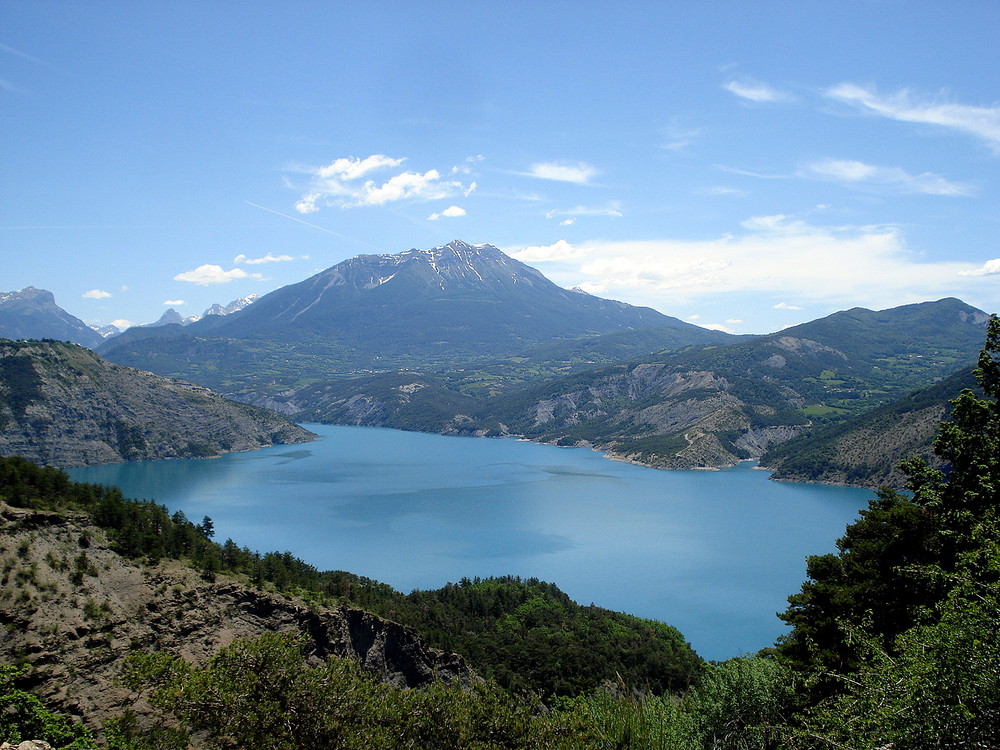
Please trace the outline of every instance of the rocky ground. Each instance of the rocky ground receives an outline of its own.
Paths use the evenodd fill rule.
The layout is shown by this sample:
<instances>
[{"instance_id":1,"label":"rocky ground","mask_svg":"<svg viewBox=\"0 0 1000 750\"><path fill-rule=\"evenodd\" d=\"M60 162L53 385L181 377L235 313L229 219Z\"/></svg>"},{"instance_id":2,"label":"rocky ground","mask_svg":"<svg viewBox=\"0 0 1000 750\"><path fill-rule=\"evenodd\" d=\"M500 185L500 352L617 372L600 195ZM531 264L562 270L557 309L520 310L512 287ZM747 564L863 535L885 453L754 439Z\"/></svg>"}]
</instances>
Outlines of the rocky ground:
<instances>
[{"instance_id":1,"label":"rocky ground","mask_svg":"<svg viewBox=\"0 0 1000 750\"><path fill-rule=\"evenodd\" d=\"M353 658L388 683L417 687L437 679L477 680L461 657L430 648L410 629L351 607L327 608L312 606L280 594L255 589L238 580L221 576L206 582L197 572L177 561L146 565L123 558L109 548L105 534L84 516L14 508L0 502L0 660L32 666L32 690L53 710L100 721L130 708L141 714L145 709L138 697L115 683L124 657L136 650L162 650L201 664L234 639L255 637L267 631L299 633L307 639L312 660L333 656Z\"/></svg>"}]
</instances>

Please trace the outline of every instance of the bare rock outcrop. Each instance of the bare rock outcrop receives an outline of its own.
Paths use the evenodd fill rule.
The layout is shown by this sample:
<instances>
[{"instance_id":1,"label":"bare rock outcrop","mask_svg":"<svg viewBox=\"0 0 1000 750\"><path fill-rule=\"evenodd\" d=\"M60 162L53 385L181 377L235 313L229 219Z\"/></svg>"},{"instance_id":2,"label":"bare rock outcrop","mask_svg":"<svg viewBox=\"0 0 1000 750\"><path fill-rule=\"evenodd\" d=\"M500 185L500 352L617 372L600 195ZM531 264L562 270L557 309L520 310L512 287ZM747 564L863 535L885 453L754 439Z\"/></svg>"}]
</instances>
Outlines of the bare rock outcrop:
<instances>
[{"instance_id":1,"label":"bare rock outcrop","mask_svg":"<svg viewBox=\"0 0 1000 750\"><path fill-rule=\"evenodd\" d=\"M312 433L267 410L226 399L205 388L107 362L87 349L71 344L52 341L0 342L0 456L19 455L41 464L63 467L165 458L211 456L226 452L251 450L277 443L298 443L313 439Z\"/></svg>"}]
</instances>

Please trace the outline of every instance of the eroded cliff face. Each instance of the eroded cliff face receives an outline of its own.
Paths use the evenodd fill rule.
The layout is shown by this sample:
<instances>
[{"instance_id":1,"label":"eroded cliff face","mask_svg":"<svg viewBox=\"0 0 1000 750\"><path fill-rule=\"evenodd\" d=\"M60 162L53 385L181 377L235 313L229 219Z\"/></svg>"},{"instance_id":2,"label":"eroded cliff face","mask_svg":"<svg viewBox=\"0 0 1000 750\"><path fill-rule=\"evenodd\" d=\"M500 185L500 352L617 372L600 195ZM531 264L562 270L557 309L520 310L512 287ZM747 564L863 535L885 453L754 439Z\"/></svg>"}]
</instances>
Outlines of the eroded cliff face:
<instances>
[{"instance_id":1,"label":"eroded cliff face","mask_svg":"<svg viewBox=\"0 0 1000 750\"><path fill-rule=\"evenodd\" d=\"M205 388L109 363L83 347L54 341L20 342L0 341L0 456L19 455L44 465L64 467L164 458L211 456L225 452L250 450L278 443L300 443L311 439L313 434L270 411L225 399Z\"/></svg>"},{"instance_id":2,"label":"eroded cliff face","mask_svg":"<svg viewBox=\"0 0 1000 750\"><path fill-rule=\"evenodd\" d=\"M0 660L24 662L32 667L33 691L52 709L99 722L129 709L142 713L148 709L138 697L116 684L123 659L133 651L165 651L201 665L234 639L253 638L267 632L297 633L307 640L310 660L341 657L354 659L385 682L414 688L438 680L478 680L460 656L430 648L409 628L351 607L328 608L313 606L280 594L256 589L229 577L208 582L192 569L174 561L147 566L125 559L110 549L105 534L84 516L14 508L0 502L0 625Z\"/></svg>"}]
</instances>

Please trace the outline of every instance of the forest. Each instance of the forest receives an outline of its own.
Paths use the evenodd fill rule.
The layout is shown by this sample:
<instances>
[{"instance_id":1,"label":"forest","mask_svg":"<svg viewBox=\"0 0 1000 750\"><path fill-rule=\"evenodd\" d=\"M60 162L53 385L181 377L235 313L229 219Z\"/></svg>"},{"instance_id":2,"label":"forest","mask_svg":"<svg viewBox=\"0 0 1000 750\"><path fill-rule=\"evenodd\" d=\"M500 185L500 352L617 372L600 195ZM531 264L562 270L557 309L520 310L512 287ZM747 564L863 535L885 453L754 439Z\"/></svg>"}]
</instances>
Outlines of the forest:
<instances>
[{"instance_id":1,"label":"forest","mask_svg":"<svg viewBox=\"0 0 1000 750\"><path fill-rule=\"evenodd\" d=\"M907 492L881 489L837 543L837 552L808 558L807 579L780 616L792 626L788 635L761 653L716 664L700 662L673 628L573 603L554 584L511 578L461 581L439 590L401 594L382 584L340 572L322 572L287 553L265 553L214 542L211 518L195 523L155 503L130 501L114 489L71 482L64 473L12 458L0 462L0 498L12 506L87 513L110 534L119 553L138 559L176 558L188 561L205 577L232 575L322 604L349 602L413 626L431 642L462 654L487 680L472 687L441 684L417 691L379 684L348 661L306 662L303 643L276 634L234 643L201 667L168 653L138 652L127 660L121 679L162 712L163 723L148 727L127 713L95 731L75 717L56 717L28 692L25 671L14 664L0 668L0 740L45 739L58 748L184 748L193 737L199 747L458 748L849 748L853 750L1000 747L1000 566L1000 320L992 317L976 372L979 390L964 389L953 401L949 420L940 424L935 446L946 472L915 459L903 463Z\"/></svg>"}]
</instances>

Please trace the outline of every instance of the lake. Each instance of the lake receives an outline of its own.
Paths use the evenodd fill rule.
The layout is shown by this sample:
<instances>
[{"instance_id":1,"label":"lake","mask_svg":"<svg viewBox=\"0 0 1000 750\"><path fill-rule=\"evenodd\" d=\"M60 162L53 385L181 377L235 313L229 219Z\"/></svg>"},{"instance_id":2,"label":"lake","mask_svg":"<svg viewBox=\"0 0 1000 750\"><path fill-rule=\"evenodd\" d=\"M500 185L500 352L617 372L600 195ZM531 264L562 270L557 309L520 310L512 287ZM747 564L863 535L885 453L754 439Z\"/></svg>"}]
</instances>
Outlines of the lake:
<instances>
[{"instance_id":1,"label":"lake","mask_svg":"<svg viewBox=\"0 0 1000 750\"><path fill-rule=\"evenodd\" d=\"M555 447L511 439L458 438L374 428L306 425L321 437L314 442L205 459L137 462L69 470L74 480L118 485L130 497L155 500L199 523L206 514L214 520L217 541L228 539L262 552L287 550L320 569L345 570L382 581L402 591L436 588L464 577L516 575L554 582L575 600L662 621L677 627L705 659L722 659L770 646L785 628L775 615L804 581L806 555L835 551L835 541L874 493L862 489L768 481L768 474L747 463L722 471L663 471L612 461L589 449Z\"/></svg>"}]
</instances>

